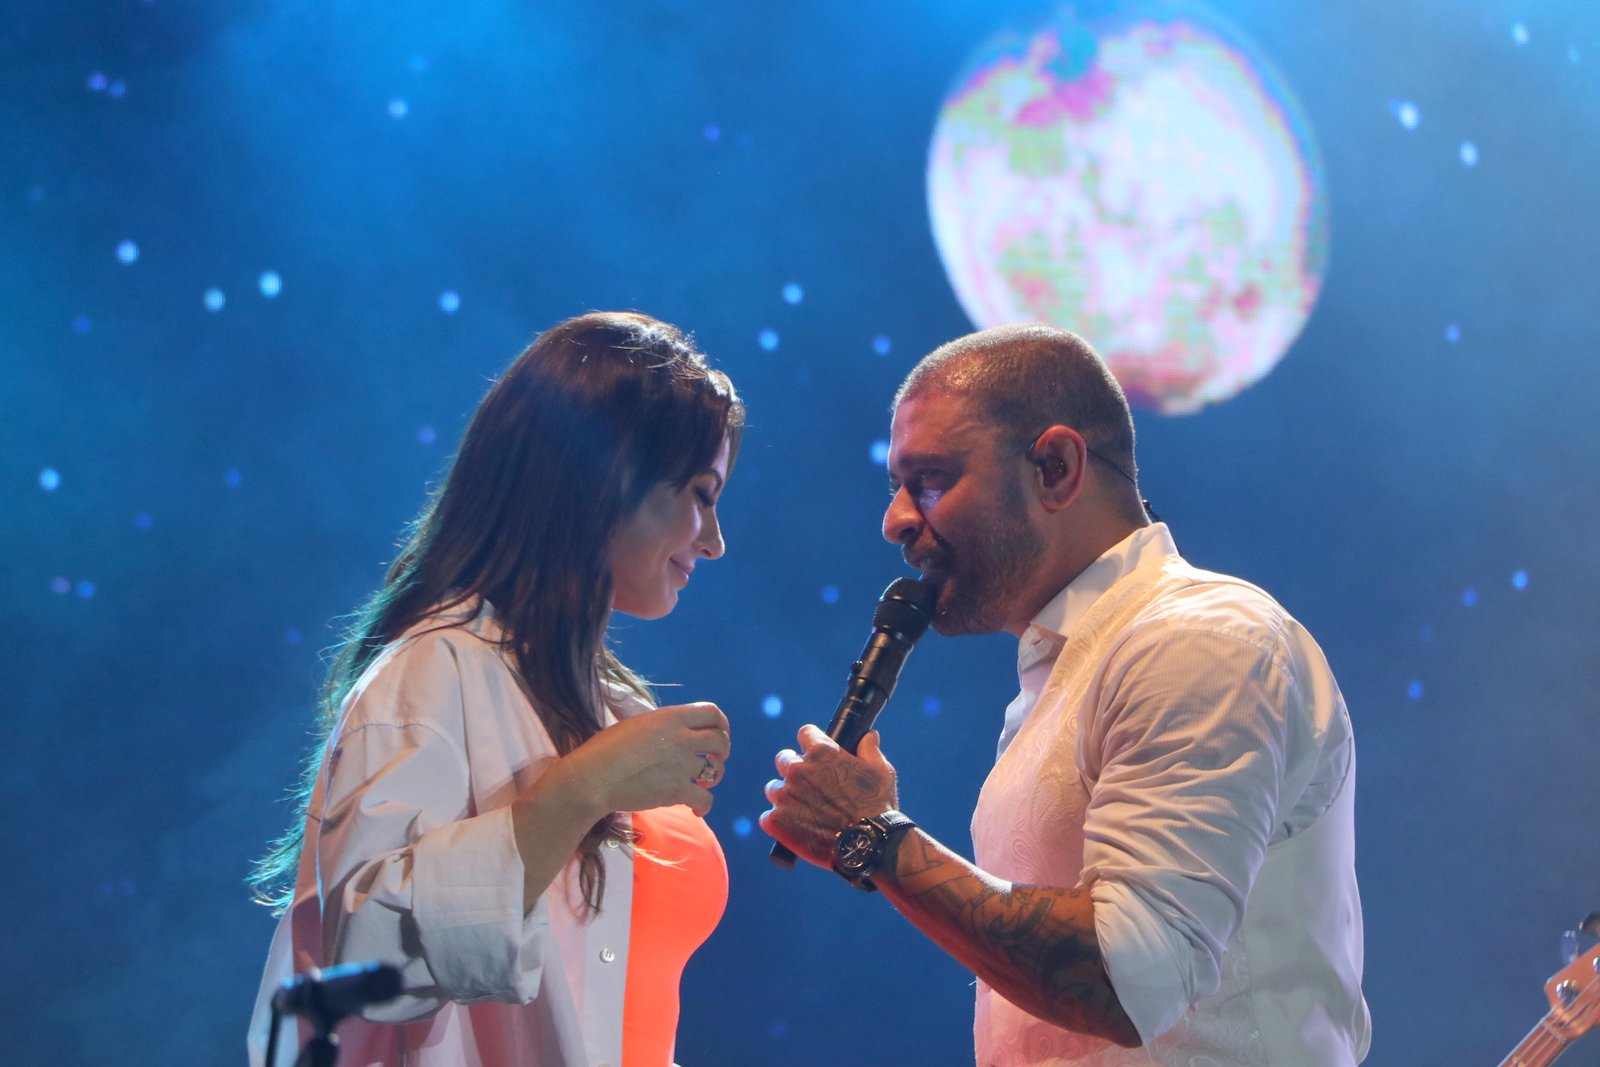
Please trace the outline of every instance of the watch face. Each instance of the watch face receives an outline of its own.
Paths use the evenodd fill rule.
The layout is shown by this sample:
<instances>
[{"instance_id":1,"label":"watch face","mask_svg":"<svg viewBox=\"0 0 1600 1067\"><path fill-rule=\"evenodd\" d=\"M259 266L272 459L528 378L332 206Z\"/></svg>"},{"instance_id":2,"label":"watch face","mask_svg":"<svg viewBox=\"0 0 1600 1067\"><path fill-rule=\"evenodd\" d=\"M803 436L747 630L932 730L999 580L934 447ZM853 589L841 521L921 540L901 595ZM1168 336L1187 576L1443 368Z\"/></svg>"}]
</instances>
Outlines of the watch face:
<instances>
[{"instance_id":1,"label":"watch face","mask_svg":"<svg viewBox=\"0 0 1600 1067\"><path fill-rule=\"evenodd\" d=\"M862 828L853 826L845 830L838 836L836 849L837 865L841 871L853 873L869 869L875 864L881 853L881 846L874 835Z\"/></svg>"}]
</instances>

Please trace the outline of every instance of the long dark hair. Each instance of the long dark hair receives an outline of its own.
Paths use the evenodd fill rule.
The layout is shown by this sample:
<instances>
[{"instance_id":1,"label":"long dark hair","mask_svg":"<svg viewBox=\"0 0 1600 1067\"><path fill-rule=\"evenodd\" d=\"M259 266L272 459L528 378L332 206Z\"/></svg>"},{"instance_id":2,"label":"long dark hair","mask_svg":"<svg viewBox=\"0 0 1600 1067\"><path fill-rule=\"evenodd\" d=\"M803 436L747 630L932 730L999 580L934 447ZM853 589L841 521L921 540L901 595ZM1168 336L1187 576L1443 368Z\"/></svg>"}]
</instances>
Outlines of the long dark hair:
<instances>
[{"instance_id":1,"label":"long dark hair","mask_svg":"<svg viewBox=\"0 0 1600 1067\"><path fill-rule=\"evenodd\" d=\"M604 644L613 586L604 553L616 529L659 483L683 485L712 464L725 439L735 455L744 423L743 407L726 375L712 368L679 329L639 313L600 312L569 319L549 329L519 355L477 408L448 475L417 517L382 586L359 610L337 649L320 704L320 742L304 768L294 822L251 873L257 900L282 912L292 900L310 800L327 743L348 693L384 648L418 623L476 597L491 605L504 629L506 647L537 714L563 756L603 728L606 684L623 686L649 699L649 690ZM605 835L618 832L614 814L596 823L579 847L581 889L589 908L597 910L605 889L598 849Z\"/></svg>"}]
</instances>

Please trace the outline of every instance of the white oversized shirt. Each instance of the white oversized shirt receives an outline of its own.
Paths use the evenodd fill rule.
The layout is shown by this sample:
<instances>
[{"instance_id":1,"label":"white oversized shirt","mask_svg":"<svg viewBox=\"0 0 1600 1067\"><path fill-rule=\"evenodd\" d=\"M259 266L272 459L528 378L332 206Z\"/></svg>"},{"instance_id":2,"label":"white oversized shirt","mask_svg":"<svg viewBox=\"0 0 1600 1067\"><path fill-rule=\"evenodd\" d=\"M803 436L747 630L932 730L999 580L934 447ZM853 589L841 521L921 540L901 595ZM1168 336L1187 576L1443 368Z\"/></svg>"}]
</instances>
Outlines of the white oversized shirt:
<instances>
[{"instance_id":1,"label":"white oversized shirt","mask_svg":"<svg viewBox=\"0 0 1600 1067\"><path fill-rule=\"evenodd\" d=\"M283 980L312 966L375 960L400 967L407 994L340 1025L340 1067L513 1067L619 1067L633 884L631 848L610 840L601 850L607 881L602 910L589 919L578 886L574 860L524 916L523 868L513 835L510 805L558 755L499 647L501 631L489 608L473 605L420 625L381 654L347 698L315 786L293 904L280 923L268 959L250 1032L252 1067L264 1062L270 996ZM294 1025L282 1026L277 1067L292 1065L298 1042ZM624 716L649 710L647 704L616 690L612 702Z\"/></svg>"},{"instance_id":2,"label":"white oversized shirt","mask_svg":"<svg viewBox=\"0 0 1600 1067\"><path fill-rule=\"evenodd\" d=\"M1035 1019L978 982L975 1035L978 1067L1160 1064L1180 1067L1348 1067L1365 1057L1370 1021L1361 993L1362 921L1354 870L1353 820L1354 754L1348 713L1323 655L1308 634L1266 593L1240 580L1193 569L1180 559L1165 525L1139 529L1092 564L1041 611L1019 641L1019 696L1007 710L997 758L973 818L978 866L1011 882L1088 887L1093 900L1096 931L1112 986L1144 1045L1130 1050Z\"/></svg>"}]
</instances>

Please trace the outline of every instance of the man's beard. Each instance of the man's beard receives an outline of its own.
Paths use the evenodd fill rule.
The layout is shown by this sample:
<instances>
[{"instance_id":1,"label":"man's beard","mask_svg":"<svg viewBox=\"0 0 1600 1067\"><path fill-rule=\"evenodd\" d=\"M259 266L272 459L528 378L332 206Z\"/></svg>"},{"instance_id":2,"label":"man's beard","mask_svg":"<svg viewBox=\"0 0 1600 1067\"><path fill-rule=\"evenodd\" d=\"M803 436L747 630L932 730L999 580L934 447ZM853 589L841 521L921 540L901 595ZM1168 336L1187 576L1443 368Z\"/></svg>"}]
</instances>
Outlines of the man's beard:
<instances>
[{"instance_id":1,"label":"man's beard","mask_svg":"<svg viewBox=\"0 0 1600 1067\"><path fill-rule=\"evenodd\" d=\"M1044 547L1043 539L1027 519L1021 485L1009 484L989 523L966 532L958 549L929 530L939 547L934 554L924 556L918 561L928 578L940 591L932 627L944 636L997 632L1005 628L1008 612L1037 566Z\"/></svg>"}]
</instances>

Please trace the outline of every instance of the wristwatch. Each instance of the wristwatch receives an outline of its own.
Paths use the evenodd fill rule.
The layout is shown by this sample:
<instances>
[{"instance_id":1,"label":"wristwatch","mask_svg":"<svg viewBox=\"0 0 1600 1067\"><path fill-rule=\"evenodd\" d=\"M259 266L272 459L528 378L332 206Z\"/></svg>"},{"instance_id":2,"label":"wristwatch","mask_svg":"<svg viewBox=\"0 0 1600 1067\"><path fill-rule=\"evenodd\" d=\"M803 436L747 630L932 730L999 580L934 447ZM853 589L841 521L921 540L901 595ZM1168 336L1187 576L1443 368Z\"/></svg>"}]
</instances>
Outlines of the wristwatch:
<instances>
[{"instance_id":1,"label":"wristwatch","mask_svg":"<svg viewBox=\"0 0 1600 1067\"><path fill-rule=\"evenodd\" d=\"M868 892L877 890L869 877L880 868L892 837L916 826L915 822L899 811L890 809L879 815L860 819L837 833L832 867L835 872L856 887Z\"/></svg>"}]
</instances>

